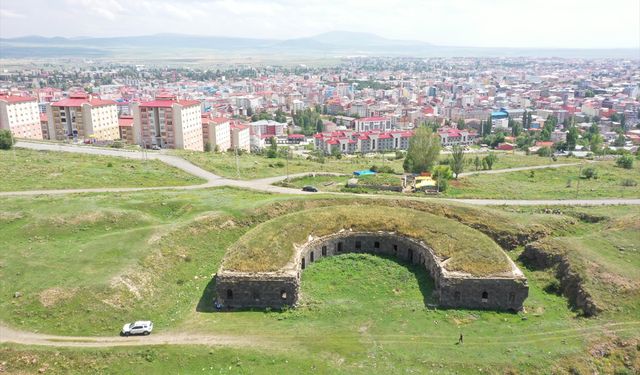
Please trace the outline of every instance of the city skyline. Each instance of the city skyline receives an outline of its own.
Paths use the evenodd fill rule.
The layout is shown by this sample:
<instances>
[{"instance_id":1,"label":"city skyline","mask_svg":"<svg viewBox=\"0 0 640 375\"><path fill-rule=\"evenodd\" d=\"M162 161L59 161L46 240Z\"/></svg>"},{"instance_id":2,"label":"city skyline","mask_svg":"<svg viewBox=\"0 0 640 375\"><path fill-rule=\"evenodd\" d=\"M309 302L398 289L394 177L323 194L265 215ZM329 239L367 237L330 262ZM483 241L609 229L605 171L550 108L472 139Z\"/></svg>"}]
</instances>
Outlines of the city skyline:
<instances>
[{"instance_id":1,"label":"city skyline","mask_svg":"<svg viewBox=\"0 0 640 375\"><path fill-rule=\"evenodd\" d=\"M303 4L289 0L266 1L258 0L190 0L179 2L164 0L146 0L127 3L122 0L64 0L58 1L28 0L16 3L3 0L0 4L0 37L7 38L31 35L74 37L84 36L101 37L160 34L164 33L248 38L285 39L303 38L335 30L372 33L388 39L420 41L445 46L530 48L640 48L640 4L634 0L615 0L605 7L591 0L554 2L549 0L512 2L501 0L480 3L468 0L444 1L372 1L364 2L356 0L334 1L308 1Z\"/></svg>"}]
</instances>

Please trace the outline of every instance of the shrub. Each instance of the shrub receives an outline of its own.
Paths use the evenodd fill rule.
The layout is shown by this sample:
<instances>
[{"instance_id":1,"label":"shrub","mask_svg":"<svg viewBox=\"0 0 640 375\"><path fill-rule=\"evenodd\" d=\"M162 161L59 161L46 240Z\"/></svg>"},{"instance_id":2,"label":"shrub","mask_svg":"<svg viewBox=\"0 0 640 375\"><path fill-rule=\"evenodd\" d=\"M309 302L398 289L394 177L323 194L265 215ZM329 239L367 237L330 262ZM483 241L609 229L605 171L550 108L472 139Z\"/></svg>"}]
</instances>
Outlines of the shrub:
<instances>
[{"instance_id":1,"label":"shrub","mask_svg":"<svg viewBox=\"0 0 640 375\"><path fill-rule=\"evenodd\" d=\"M550 148L548 147L542 147L537 151L537 155L543 157L548 157L550 156L552 152Z\"/></svg>"},{"instance_id":2,"label":"shrub","mask_svg":"<svg viewBox=\"0 0 640 375\"><path fill-rule=\"evenodd\" d=\"M117 140L113 142L111 146L112 148L116 148L119 149L124 148L124 143L121 141Z\"/></svg>"},{"instance_id":3,"label":"shrub","mask_svg":"<svg viewBox=\"0 0 640 375\"><path fill-rule=\"evenodd\" d=\"M583 178L590 179L597 179L598 175L597 171L596 169L592 167L588 167L583 170L582 173L581 177Z\"/></svg>"},{"instance_id":4,"label":"shrub","mask_svg":"<svg viewBox=\"0 0 640 375\"><path fill-rule=\"evenodd\" d=\"M108 162L107 165L107 167L111 168L112 166L113 168L113 163L112 162Z\"/></svg>"},{"instance_id":5,"label":"shrub","mask_svg":"<svg viewBox=\"0 0 640 375\"><path fill-rule=\"evenodd\" d=\"M623 181L622 179L621 185L627 187L631 187L636 186L638 185L637 181L636 181L632 179L624 179Z\"/></svg>"},{"instance_id":6,"label":"shrub","mask_svg":"<svg viewBox=\"0 0 640 375\"><path fill-rule=\"evenodd\" d=\"M633 157L629 154L624 154L616 160L616 165L619 167L627 169L631 169L633 166Z\"/></svg>"},{"instance_id":7,"label":"shrub","mask_svg":"<svg viewBox=\"0 0 640 375\"><path fill-rule=\"evenodd\" d=\"M0 130L0 149L7 150L11 149L13 147L14 141L12 135L9 130L3 129L5 130Z\"/></svg>"}]
</instances>

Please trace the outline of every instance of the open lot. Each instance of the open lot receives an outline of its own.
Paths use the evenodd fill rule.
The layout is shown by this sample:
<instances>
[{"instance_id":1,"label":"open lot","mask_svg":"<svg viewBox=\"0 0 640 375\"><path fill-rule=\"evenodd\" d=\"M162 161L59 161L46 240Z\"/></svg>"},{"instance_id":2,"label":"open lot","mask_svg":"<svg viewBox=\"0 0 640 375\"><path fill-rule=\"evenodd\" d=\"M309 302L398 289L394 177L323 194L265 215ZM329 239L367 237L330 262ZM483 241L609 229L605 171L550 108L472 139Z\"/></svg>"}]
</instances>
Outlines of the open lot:
<instances>
[{"instance_id":1,"label":"open lot","mask_svg":"<svg viewBox=\"0 0 640 375\"><path fill-rule=\"evenodd\" d=\"M493 174L479 174L460 178L458 181L451 181L450 186L445 195L449 197L462 198L534 199L567 199L590 198L635 198L640 197L640 163L635 163L632 170L616 167L614 161L600 161L596 163L585 163L581 169L594 168L597 172L597 178L588 179L580 178L581 166L573 166ZM624 186L623 180L631 180L637 184L634 186Z\"/></svg>"},{"instance_id":2,"label":"open lot","mask_svg":"<svg viewBox=\"0 0 640 375\"><path fill-rule=\"evenodd\" d=\"M91 188L106 187L145 187L191 185L205 182L200 179L156 160L135 160L116 157L59 152L39 151L17 148L10 151L0 150L0 191L8 191L50 189Z\"/></svg>"},{"instance_id":3,"label":"open lot","mask_svg":"<svg viewBox=\"0 0 640 375\"><path fill-rule=\"evenodd\" d=\"M7 372L35 372L46 365L47 373L144 372L165 371L233 373L299 373L303 371L323 373L485 373L602 372L632 373L638 369L637 339L640 334L638 290L620 291L616 297L603 298L612 278L638 284L637 207L581 208L546 214L543 208L481 208L435 203L420 203L428 212L449 217L483 231L508 248L529 279L530 297L525 301L526 313L516 314L466 310L442 310L428 307L432 285L425 271L389 259L365 255L346 255L324 259L309 266L302 276L302 302L300 308L283 311L212 312L213 277L228 247L258 223L294 210L313 207L323 195L304 198L264 194L228 188L185 191L167 191L0 199L0 320L17 329L69 335L116 335L123 322L138 319L153 319L156 335L202 335L232 335L243 339L250 348L209 348L205 346L160 346L141 348L47 349L4 344L0 350ZM605 308L596 318L583 318L566 297L554 291L555 269L537 269L519 261L525 236L529 242L542 237L582 241L580 257L605 270L587 281L591 291ZM362 204L366 201L334 197L322 200L322 204ZM607 239L606 251L600 251L599 237ZM389 207L414 203L388 200ZM456 345L459 334L464 333L464 345Z\"/></svg>"}]
</instances>

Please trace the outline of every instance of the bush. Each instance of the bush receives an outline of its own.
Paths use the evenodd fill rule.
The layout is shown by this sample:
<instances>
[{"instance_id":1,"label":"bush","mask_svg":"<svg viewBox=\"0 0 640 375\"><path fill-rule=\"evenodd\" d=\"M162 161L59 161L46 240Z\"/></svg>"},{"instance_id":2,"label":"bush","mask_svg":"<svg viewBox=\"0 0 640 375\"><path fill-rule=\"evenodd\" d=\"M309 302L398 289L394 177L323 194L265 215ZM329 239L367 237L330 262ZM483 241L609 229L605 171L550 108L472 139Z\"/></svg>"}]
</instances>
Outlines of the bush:
<instances>
[{"instance_id":1,"label":"bush","mask_svg":"<svg viewBox=\"0 0 640 375\"><path fill-rule=\"evenodd\" d=\"M616 160L616 165L619 167L626 169L631 169L633 166L633 157L629 154L624 154Z\"/></svg>"},{"instance_id":2,"label":"bush","mask_svg":"<svg viewBox=\"0 0 640 375\"><path fill-rule=\"evenodd\" d=\"M400 160L404 158L405 156L405 152L401 151L396 151L395 154L395 158L396 160Z\"/></svg>"},{"instance_id":3,"label":"bush","mask_svg":"<svg viewBox=\"0 0 640 375\"><path fill-rule=\"evenodd\" d=\"M113 163L112 162L108 162L107 165L108 169L109 168L113 167Z\"/></svg>"},{"instance_id":4,"label":"bush","mask_svg":"<svg viewBox=\"0 0 640 375\"><path fill-rule=\"evenodd\" d=\"M551 149L548 147L542 147L544 148L540 148L537 152L537 155L543 157L549 157L552 153Z\"/></svg>"},{"instance_id":5,"label":"bush","mask_svg":"<svg viewBox=\"0 0 640 375\"><path fill-rule=\"evenodd\" d=\"M598 175L597 171L595 168L589 167L582 171L582 175L581 176L582 178L591 179L597 179Z\"/></svg>"},{"instance_id":6,"label":"bush","mask_svg":"<svg viewBox=\"0 0 640 375\"><path fill-rule=\"evenodd\" d=\"M111 146L112 148L116 148L119 149L124 148L124 143L121 141L117 140L113 142Z\"/></svg>"},{"instance_id":7,"label":"bush","mask_svg":"<svg viewBox=\"0 0 640 375\"><path fill-rule=\"evenodd\" d=\"M12 135L9 130L0 130L0 149L7 150L11 149L13 147L14 141Z\"/></svg>"},{"instance_id":8,"label":"bush","mask_svg":"<svg viewBox=\"0 0 640 375\"><path fill-rule=\"evenodd\" d=\"M636 181L632 179L624 179L623 181L622 179L621 185L627 187L631 187L636 186L638 185L637 181Z\"/></svg>"},{"instance_id":9,"label":"bush","mask_svg":"<svg viewBox=\"0 0 640 375\"><path fill-rule=\"evenodd\" d=\"M379 167L375 165L371 166L370 170L377 173L383 173L394 174L396 173L394 169L392 167L385 165Z\"/></svg>"}]
</instances>

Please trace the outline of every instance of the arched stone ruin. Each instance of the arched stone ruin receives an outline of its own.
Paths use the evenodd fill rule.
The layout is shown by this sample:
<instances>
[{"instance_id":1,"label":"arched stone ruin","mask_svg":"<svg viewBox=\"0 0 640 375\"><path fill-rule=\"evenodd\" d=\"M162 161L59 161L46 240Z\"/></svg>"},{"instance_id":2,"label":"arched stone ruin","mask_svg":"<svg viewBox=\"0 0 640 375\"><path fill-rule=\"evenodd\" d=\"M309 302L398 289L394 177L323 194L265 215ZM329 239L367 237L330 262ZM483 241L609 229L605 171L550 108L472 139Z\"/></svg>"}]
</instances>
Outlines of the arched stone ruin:
<instances>
[{"instance_id":1,"label":"arched stone ruin","mask_svg":"<svg viewBox=\"0 0 640 375\"><path fill-rule=\"evenodd\" d=\"M424 266L434 282L434 298L439 307L520 311L528 294L528 287L526 277L510 259L511 271L480 277L461 272L453 272L446 269L448 259L439 258L433 250L422 241L392 232L364 232L343 230L337 233L319 237L309 236L306 244L294 245L295 249L293 260L280 270L273 272L238 272L221 268L215 279L217 299L227 309L248 308L279 308L296 305L299 297L301 273L313 263L325 257L349 253L369 253L396 257L401 261Z\"/></svg>"}]
</instances>

